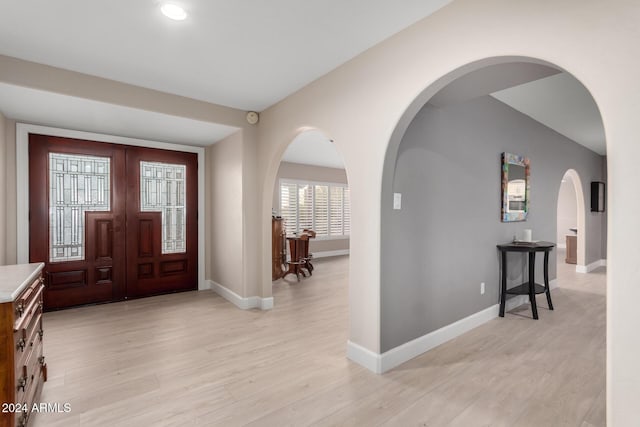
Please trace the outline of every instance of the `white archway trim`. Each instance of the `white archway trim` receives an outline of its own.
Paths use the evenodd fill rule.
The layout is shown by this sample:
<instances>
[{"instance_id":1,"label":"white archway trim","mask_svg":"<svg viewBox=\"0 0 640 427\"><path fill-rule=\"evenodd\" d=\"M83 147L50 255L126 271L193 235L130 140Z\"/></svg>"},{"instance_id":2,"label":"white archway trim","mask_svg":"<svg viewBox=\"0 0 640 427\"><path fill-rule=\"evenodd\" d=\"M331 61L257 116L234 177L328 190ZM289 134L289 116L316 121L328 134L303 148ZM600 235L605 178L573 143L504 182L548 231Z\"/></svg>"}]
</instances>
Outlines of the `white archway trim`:
<instances>
[{"instance_id":1,"label":"white archway trim","mask_svg":"<svg viewBox=\"0 0 640 427\"><path fill-rule=\"evenodd\" d=\"M578 231L577 236L577 259L576 272L581 273L586 273L594 269L589 270L586 264L586 233L585 224L586 226L585 215L586 209L583 186L579 175L576 170L570 169L565 173L565 177L569 178L573 185L576 197L577 213L577 227Z\"/></svg>"},{"instance_id":2,"label":"white archway trim","mask_svg":"<svg viewBox=\"0 0 640 427\"><path fill-rule=\"evenodd\" d=\"M89 140L101 142L170 150L185 152L196 153L198 160L198 233L199 237L198 242L198 290L210 289L209 283L205 279L205 243L204 239L205 197L205 171L204 148L124 137L35 125L20 123L16 123L16 155L17 201L16 205L17 217L17 263L29 263L29 223L28 219L29 207L29 179L28 142L30 133L36 133L54 136Z\"/></svg>"}]
</instances>

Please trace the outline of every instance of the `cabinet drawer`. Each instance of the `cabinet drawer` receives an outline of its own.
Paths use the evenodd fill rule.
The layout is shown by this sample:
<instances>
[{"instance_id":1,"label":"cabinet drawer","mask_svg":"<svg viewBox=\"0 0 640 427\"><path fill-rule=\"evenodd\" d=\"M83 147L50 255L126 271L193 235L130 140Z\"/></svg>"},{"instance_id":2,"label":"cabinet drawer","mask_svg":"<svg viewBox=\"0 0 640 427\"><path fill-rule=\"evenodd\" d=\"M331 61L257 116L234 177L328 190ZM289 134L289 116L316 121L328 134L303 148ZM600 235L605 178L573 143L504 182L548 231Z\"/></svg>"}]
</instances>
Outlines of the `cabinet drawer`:
<instances>
[{"instance_id":1,"label":"cabinet drawer","mask_svg":"<svg viewBox=\"0 0 640 427\"><path fill-rule=\"evenodd\" d=\"M16 402L25 402L29 405L31 405L34 393L42 376L42 368L44 364L44 359L42 351L42 345L38 342L29 353L25 362L25 363L20 366L16 373Z\"/></svg>"},{"instance_id":2,"label":"cabinet drawer","mask_svg":"<svg viewBox=\"0 0 640 427\"><path fill-rule=\"evenodd\" d=\"M42 289L44 281L42 277L38 277L29 285L13 303L14 317L16 326L27 316L28 310L36 300L41 300Z\"/></svg>"},{"instance_id":3,"label":"cabinet drawer","mask_svg":"<svg viewBox=\"0 0 640 427\"><path fill-rule=\"evenodd\" d=\"M38 311L23 328L15 332L14 333L14 343L16 367L19 368L26 363L26 361L33 349L37 344L42 343L43 337L42 317L41 308ZM16 371L16 375L18 375L18 371Z\"/></svg>"},{"instance_id":4,"label":"cabinet drawer","mask_svg":"<svg viewBox=\"0 0 640 427\"><path fill-rule=\"evenodd\" d=\"M30 421L33 416L32 409L35 402L36 397L40 395L45 379L45 377L42 371L39 371L31 386L28 391L27 396L27 400L21 402L21 408L27 410L20 413L15 413L15 427L25 427Z\"/></svg>"},{"instance_id":5,"label":"cabinet drawer","mask_svg":"<svg viewBox=\"0 0 640 427\"><path fill-rule=\"evenodd\" d=\"M32 283L32 285L25 290L17 300L13 303L15 320L14 325L14 331L24 328L35 313L42 312L42 301L43 287L42 282L38 279Z\"/></svg>"}]
</instances>

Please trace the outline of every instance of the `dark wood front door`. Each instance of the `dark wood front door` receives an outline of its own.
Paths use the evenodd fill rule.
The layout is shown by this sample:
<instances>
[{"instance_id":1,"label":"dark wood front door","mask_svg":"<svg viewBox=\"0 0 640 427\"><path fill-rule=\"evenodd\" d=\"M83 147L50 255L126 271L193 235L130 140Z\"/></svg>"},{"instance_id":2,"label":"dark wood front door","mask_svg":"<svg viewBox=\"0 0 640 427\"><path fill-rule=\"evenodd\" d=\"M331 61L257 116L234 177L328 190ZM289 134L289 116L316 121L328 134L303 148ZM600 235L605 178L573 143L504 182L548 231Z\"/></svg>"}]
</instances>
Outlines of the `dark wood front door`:
<instances>
[{"instance_id":1,"label":"dark wood front door","mask_svg":"<svg viewBox=\"0 0 640 427\"><path fill-rule=\"evenodd\" d=\"M86 304L107 302L197 288L197 159L196 154L142 148L65 138L31 134L29 140L30 262L45 262L45 309L49 310Z\"/></svg>"},{"instance_id":2,"label":"dark wood front door","mask_svg":"<svg viewBox=\"0 0 640 427\"><path fill-rule=\"evenodd\" d=\"M127 296L138 297L167 292L197 289L197 158L195 154L135 147L128 147L127 152L127 234L126 238L127 252Z\"/></svg>"}]
</instances>

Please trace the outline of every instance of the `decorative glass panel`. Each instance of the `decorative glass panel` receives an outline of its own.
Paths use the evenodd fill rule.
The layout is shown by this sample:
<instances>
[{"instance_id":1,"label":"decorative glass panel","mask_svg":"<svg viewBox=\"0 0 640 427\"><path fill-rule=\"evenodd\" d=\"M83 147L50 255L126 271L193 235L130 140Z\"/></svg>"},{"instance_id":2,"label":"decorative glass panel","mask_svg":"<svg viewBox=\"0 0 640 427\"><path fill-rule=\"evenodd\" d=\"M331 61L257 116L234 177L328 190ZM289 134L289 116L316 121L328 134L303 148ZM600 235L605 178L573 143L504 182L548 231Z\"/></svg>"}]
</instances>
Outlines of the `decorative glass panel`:
<instances>
[{"instance_id":1,"label":"decorative glass panel","mask_svg":"<svg viewBox=\"0 0 640 427\"><path fill-rule=\"evenodd\" d=\"M59 262L79 260L84 260L85 252L84 237L85 221L85 211L110 211L110 158L56 153L49 153L49 179L50 255L50 262Z\"/></svg>"},{"instance_id":2,"label":"decorative glass panel","mask_svg":"<svg viewBox=\"0 0 640 427\"><path fill-rule=\"evenodd\" d=\"M162 254L179 253L186 253L186 166L182 165L140 161L140 211L162 212Z\"/></svg>"}]
</instances>

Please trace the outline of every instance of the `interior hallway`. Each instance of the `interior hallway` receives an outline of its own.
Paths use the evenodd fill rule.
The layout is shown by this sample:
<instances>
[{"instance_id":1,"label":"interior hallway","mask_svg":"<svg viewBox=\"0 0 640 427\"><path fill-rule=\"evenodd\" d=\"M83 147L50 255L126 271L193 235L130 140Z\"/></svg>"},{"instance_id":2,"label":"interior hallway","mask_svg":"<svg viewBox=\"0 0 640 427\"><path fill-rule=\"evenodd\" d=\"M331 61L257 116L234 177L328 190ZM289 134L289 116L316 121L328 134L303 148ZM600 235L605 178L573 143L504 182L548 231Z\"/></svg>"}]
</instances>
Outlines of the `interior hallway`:
<instances>
[{"instance_id":1,"label":"interior hallway","mask_svg":"<svg viewBox=\"0 0 640 427\"><path fill-rule=\"evenodd\" d=\"M605 426L605 279L604 268L587 275L572 273L572 267L559 262L559 288L551 291L556 311L547 311L544 295L539 298L540 321L532 321L527 305L499 317L385 374L377 376L345 358L348 318L348 256L316 260L314 275L297 283L293 275L274 283L275 308L270 311L242 311L211 292L190 292L45 314L45 345L50 375L42 393L42 402L70 402L71 413L37 414L34 426L171 426L176 425L233 426L380 425L391 426Z\"/></svg>"}]
</instances>

